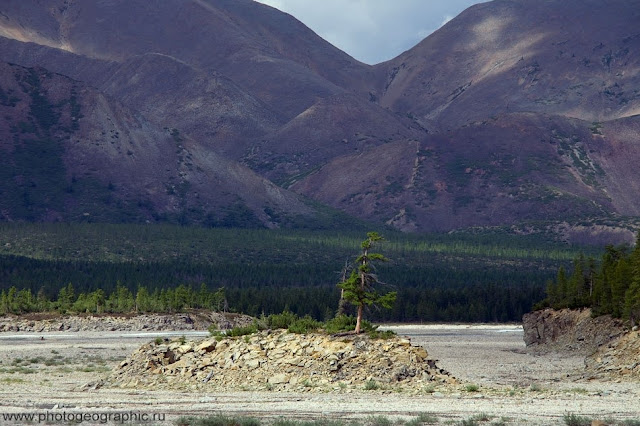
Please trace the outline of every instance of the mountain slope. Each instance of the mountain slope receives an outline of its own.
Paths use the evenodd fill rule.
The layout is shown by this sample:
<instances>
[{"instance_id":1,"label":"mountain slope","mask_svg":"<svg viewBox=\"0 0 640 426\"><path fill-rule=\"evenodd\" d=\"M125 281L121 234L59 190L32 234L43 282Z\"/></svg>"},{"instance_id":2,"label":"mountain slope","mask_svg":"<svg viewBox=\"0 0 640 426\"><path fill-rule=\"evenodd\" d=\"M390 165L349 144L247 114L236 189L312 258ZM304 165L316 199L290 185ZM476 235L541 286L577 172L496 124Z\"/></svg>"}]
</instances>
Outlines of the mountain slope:
<instances>
[{"instance_id":1,"label":"mountain slope","mask_svg":"<svg viewBox=\"0 0 640 426\"><path fill-rule=\"evenodd\" d=\"M319 199L332 205L338 205L352 214L374 218L405 230L447 230L466 226L495 225L531 220L560 220L607 215L614 210L624 214L637 214L639 205L628 196L620 198L623 187L614 189L612 183L623 176L634 176L629 167L618 168L619 155L611 147L612 141L601 135L594 135L590 124L579 120L533 114L509 114L432 137L422 142L400 142L376 148L363 155L350 155L337 159L292 188L302 193L315 194ZM628 158L640 158L640 148L630 139L618 141ZM616 124L633 134L639 121L631 119L626 123Z\"/></svg>"},{"instance_id":2,"label":"mountain slope","mask_svg":"<svg viewBox=\"0 0 640 426\"><path fill-rule=\"evenodd\" d=\"M109 160L95 132L114 130L103 125L94 128L78 119L83 164L94 158L91 175L119 190L131 201L141 199L149 212L158 211L192 221L218 224L232 205L231 216L254 215L260 223L273 226L280 221L313 225L313 219L295 220L299 214L314 214L283 187L361 218L409 231L448 230L469 226L506 225L529 221L579 221L586 218L640 215L640 201L633 195L640 187L640 177L634 167L640 157L638 142L640 138L640 0L496 0L471 7L413 48L393 60L374 66L362 64L327 43L291 16L250 0L143 1L9 0L0 5L0 60L28 67L40 67L68 76L94 94L85 107L91 110L99 98L132 116L122 123L140 122L137 133L122 124L118 134L137 134L136 150L121 146L120 161ZM2 126L8 141L30 123L24 116L5 117ZM26 186L16 169L5 177L16 184L13 197L16 201ZM148 180L138 179L132 171L139 167ZM279 188L249 172L248 168L277 184ZM157 139L159 152L144 148ZM23 211L27 218L44 221L44 212L31 217ZM34 137L27 126L21 140ZM19 153L25 166L30 155Z\"/></svg>"},{"instance_id":3,"label":"mountain slope","mask_svg":"<svg viewBox=\"0 0 640 426\"><path fill-rule=\"evenodd\" d=\"M553 0L543 2L520 0L496 0L471 7L412 49L392 60L376 67L378 72L387 76L387 82L380 97L381 104L399 112L412 114L419 121L441 128L455 127L497 114L525 111L560 115L591 121L600 121L640 114L640 29L640 0L599 1Z\"/></svg>"},{"instance_id":4,"label":"mountain slope","mask_svg":"<svg viewBox=\"0 0 640 426\"><path fill-rule=\"evenodd\" d=\"M387 78L385 84L377 88L376 98L381 105L401 116L407 116L427 132L413 150L406 147L394 150L375 147L366 156L350 155L336 159L292 188L353 213L409 230L448 230L463 226L496 225L535 220L574 221L580 218L640 214L640 203L631 195L640 182L640 175L629 166L640 158L638 120L640 109L640 1L558 1L497 0L471 7L415 47L390 61L376 66L376 71Z\"/></svg>"},{"instance_id":5,"label":"mountain slope","mask_svg":"<svg viewBox=\"0 0 640 426\"><path fill-rule=\"evenodd\" d=\"M53 47L87 57L122 62L134 56L155 53L167 55L201 70L218 70L274 108L290 118L310 106L316 97L339 92L341 88L368 87L362 81L362 73L371 68L351 58L320 38L298 21L270 7L248 0L170 0L159 2L117 0L108 2L61 0L48 1L28 0L24 1L10 1L3 6L3 14L0 26L0 36ZM266 86L264 76L275 77L279 74L286 79L273 78Z\"/></svg>"},{"instance_id":6,"label":"mountain slope","mask_svg":"<svg viewBox=\"0 0 640 426\"><path fill-rule=\"evenodd\" d=\"M227 225L275 226L281 223L268 214L294 217L300 215L312 218L316 212L294 195L281 189L242 166L225 158L185 137L175 129L161 129L86 85L40 68L24 68L16 65L0 64L0 125L1 199L0 212L3 220L26 219L40 221L63 220L135 221L165 219L172 221L189 221Z\"/></svg>"}]
</instances>

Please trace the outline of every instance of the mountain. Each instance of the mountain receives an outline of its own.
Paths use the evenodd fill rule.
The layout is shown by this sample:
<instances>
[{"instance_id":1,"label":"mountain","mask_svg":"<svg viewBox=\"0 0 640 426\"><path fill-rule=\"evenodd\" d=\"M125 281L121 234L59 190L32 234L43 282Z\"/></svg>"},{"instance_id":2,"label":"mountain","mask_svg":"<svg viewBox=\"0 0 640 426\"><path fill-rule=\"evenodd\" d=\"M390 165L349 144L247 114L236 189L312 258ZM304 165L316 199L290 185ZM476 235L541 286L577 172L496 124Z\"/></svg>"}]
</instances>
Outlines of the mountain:
<instances>
[{"instance_id":1,"label":"mountain","mask_svg":"<svg viewBox=\"0 0 640 426\"><path fill-rule=\"evenodd\" d=\"M0 59L2 66L0 133L6 156L2 189L13 201L4 203L3 220L69 220L86 218L85 213L107 221L164 219L214 224L247 222L264 226L309 225L329 219L298 196L307 197L352 215L407 231L442 231L471 226L507 225L533 221L566 221L640 215L640 177L635 168L640 152L640 0L496 0L472 6L412 49L389 61L373 66L362 64L326 42L290 15L251 0L108 0L6 0L0 7ZM26 168L44 180L50 164L58 164L55 191L32 195L31 209L18 208L27 188ZM59 140L56 162L44 161L50 153L32 141ZM37 117L44 98L57 122L48 127ZM92 199L101 207L85 212ZM45 90L33 88L33 74Z\"/></svg>"},{"instance_id":2,"label":"mountain","mask_svg":"<svg viewBox=\"0 0 640 426\"><path fill-rule=\"evenodd\" d=\"M0 63L0 216L1 220L59 221L100 221L119 222L167 220L177 222L191 221L221 226L276 226L300 216L313 220L322 219L321 215L294 194L280 188L246 168L200 145L173 128L159 128L132 111L85 84L40 68L30 68Z\"/></svg>"},{"instance_id":3,"label":"mountain","mask_svg":"<svg viewBox=\"0 0 640 426\"><path fill-rule=\"evenodd\" d=\"M639 144L640 104L640 1L556 1L498 0L473 6L407 52L394 59L374 67L384 84L372 90L379 105L399 115L409 117L426 133L415 143L394 142L394 147L373 147L365 156L353 155L337 158L293 188L351 213L388 223L405 230L448 230L464 226L496 225L538 220L558 221L600 216L639 215L640 206L633 195L640 177L630 164L640 158Z\"/></svg>"}]
</instances>

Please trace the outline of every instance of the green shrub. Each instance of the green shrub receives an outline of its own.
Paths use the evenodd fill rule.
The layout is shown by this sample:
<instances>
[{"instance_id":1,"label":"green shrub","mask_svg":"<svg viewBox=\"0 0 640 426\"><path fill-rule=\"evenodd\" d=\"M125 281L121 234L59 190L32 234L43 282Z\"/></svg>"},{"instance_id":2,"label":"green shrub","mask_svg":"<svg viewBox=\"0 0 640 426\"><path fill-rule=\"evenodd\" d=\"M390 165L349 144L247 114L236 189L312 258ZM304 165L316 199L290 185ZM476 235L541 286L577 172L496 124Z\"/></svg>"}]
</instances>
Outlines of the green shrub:
<instances>
[{"instance_id":1,"label":"green shrub","mask_svg":"<svg viewBox=\"0 0 640 426\"><path fill-rule=\"evenodd\" d=\"M356 318L352 316L340 315L324 323L324 328L326 333L329 334L338 334L336 333L351 331L355 329L356 322Z\"/></svg>"},{"instance_id":2,"label":"green shrub","mask_svg":"<svg viewBox=\"0 0 640 426\"><path fill-rule=\"evenodd\" d=\"M478 392L479 390L479 386L475 384L467 384L464 389L465 391L470 392Z\"/></svg>"},{"instance_id":3,"label":"green shrub","mask_svg":"<svg viewBox=\"0 0 640 426\"><path fill-rule=\"evenodd\" d=\"M321 328L323 324L315 320L308 315L298 319L289 325L288 330L290 332L298 334L302 334L311 332L316 331Z\"/></svg>"},{"instance_id":4,"label":"green shrub","mask_svg":"<svg viewBox=\"0 0 640 426\"><path fill-rule=\"evenodd\" d=\"M258 327L256 322L253 323L247 326L242 327L238 326L233 328L226 333L226 335L232 337L236 337L253 334L257 332L258 332Z\"/></svg>"},{"instance_id":5,"label":"green shrub","mask_svg":"<svg viewBox=\"0 0 640 426\"><path fill-rule=\"evenodd\" d=\"M277 329L287 329L296 321L300 318L295 314L289 311L285 311L280 314L273 314L269 315L266 319L266 324L268 328Z\"/></svg>"},{"instance_id":6,"label":"green shrub","mask_svg":"<svg viewBox=\"0 0 640 426\"><path fill-rule=\"evenodd\" d=\"M390 330L382 331L377 330L377 326L376 325L376 329L371 331L368 331L367 334L371 339L388 339L392 338L396 336L396 333Z\"/></svg>"},{"instance_id":7,"label":"green shrub","mask_svg":"<svg viewBox=\"0 0 640 426\"><path fill-rule=\"evenodd\" d=\"M335 334L347 332L355 330L356 322L357 321L356 317L343 315L340 315L324 323L324 329L327 334ZM390 330L384 331L379 331L378 326L374 325L367 320L363 320L361 326L361 330L372 338L375 339L389 339L397 334Z\"/></svg>"}]
</instances>

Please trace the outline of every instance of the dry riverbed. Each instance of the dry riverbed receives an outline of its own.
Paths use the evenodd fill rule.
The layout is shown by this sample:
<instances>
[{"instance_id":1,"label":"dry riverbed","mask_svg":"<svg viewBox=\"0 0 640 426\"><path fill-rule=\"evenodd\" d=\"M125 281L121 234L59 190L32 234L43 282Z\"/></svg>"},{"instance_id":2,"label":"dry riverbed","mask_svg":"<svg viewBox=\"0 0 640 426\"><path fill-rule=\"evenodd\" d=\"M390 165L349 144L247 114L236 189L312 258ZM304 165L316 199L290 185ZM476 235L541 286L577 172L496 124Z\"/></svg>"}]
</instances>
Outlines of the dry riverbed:
<instances>
[{"instance_id":1,"label":"dry riverbed","mask_svg":"<svg viewBox=\"0 0 640 426\"><path fill-rule=\"evenodd\" d=\"M527 354L519 326L413 325L390 327L399 334L409 336L414 344L423 345L440 366L459 379L460 385L435 387L429 390L396 392L391 388L375 390L332 390L325 393L233 392L199 392L101 388L95 389L84 385L105 376L128 355L142 345L158 336L184 336L188 339L205 337L208 333L191 331L167 332L92 332L0 333L0 414L35 414L33 423L38 424L38 416L49 416L50 424L65 424L61 416L83 413L94 418L81 424L100 424L107 414L112 414L112 424L119 424L117 415L149 415L147 424L173 424L181 416L203 416L220 413L274 418L283 417L301 419L359 419L381 415L393 420L410 420L421 414L437 417L442 424L453 423L484 413L491 419L484 424L520 424L543 425L564 424L563 416L573 414L603 420L640 419L640 385L620 382L582 379L583 357L552 354ZM16 421L0 419L0 424L22 424Z\"/></svg>"}]
</instances>

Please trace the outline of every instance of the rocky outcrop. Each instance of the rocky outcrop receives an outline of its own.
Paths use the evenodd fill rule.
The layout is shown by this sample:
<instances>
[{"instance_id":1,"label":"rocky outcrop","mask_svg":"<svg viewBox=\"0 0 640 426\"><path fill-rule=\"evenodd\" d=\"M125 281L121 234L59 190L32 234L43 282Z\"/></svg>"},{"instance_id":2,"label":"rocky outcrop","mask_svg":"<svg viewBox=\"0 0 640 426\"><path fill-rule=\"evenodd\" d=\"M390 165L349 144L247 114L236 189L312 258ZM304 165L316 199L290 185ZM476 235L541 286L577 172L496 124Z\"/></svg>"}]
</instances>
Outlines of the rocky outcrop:
<instances>
[{"instance_id":1,"label":"rocky outcrop","mask_svg":"<svg viewBox=\"0 0 640 426\"><path fill-rule=\"evenodd\" d=\"M523 317L524 339L528 348L537 351L568 351L585 355L585 378L594 378L614 380L632 380L637 381L640 377L640 334L636 326L631 332L624 328L622 321L615 319L608 315L592 318L591 309L575 310L566 309L557 311L550 309L528 313Z\"/></svg>"},{"instance_id":2,"label":"rocky outcrop","mask_svg":"<svg viewBox=\"0 0 640 426\"><path fill-rule=\"evenodd\" d=\"M624 329L621 321L615 319L608 315L593 318L591 309L574 310L566 309L560 310L546 309L525 314L523 318L524 340L527 347L536 350L561 351L565 350L580 353L587 355L594 353L600 346L605 345L623 333Z\"/></svg>"},{"instance_id":3,"label":"rocky outcrop","mask_svg":"<svg viewBox=\"0 0 640 426\"><path fill-rule=\"evenodd\" d=\"M592 355L585 359L586 370L597 377L606 377L616 379L627 379L636 380L640 379L640 334L635 327L635 331L628 332L607 344L602 346Z\"/></svg>"},{"instance_id":4,"label":"rocky outcrop","mask_svg":"<svg viewBox=\"0 0 640 426\"><path fill-rule=\"evenodd\" d=\"M246 326L252 322L253 318L246 315L210 312L196 312L192 313L125 315L85 315L63 316L55 315L43 318L38 316L30 317L10 316L0 317L0 332L44 332L67 331L73 332L84 331L165 331L188 330L207 330L210 325L215 323L218 329L224 330L239 326Z\"/></svg>"},{"instance_id":5,"label":"rocky outcrop","mask_svg":"<svg viewBox=\"0 0 640 426\"><path fill-rule=\"evenodd\" d=\"M145 344L115 369L105 383L110 386L142 388L146 387L199 390L272 390L300 392L373 388L389 386L406 386L418 391L422 386L457 382L447 372L437 367L435 361L428 359L427 350L418 346L412 346L409 340L397 337L386 340L374 340L365 335L355 335L336 337L317 333L300 335L281 330L273 331L267 330L252 335L235 338L210 338L198 341L177 341Z\"/></svg>"}]
</instances>

